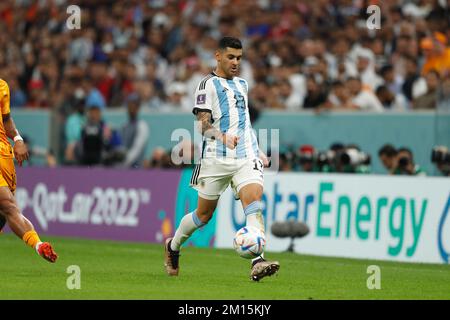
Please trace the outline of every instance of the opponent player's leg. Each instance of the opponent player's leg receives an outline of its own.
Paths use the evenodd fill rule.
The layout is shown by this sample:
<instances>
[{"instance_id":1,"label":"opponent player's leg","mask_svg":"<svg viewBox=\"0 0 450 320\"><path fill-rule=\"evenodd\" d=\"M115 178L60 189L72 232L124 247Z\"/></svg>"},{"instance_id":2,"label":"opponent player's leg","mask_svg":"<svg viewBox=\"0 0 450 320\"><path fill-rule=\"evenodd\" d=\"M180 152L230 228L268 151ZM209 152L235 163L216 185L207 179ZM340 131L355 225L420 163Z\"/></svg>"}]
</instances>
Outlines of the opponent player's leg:
<instances>
[{"instance_id":1,"label":"opponent player's leg","mask_svg":"<svg viewBox=\"0 0 450 320\"><path fill-rule=\"evenodd\" d=\"M218 200L218 196L210 197L198 194L198 205L196 209L183 217L177 229L173 238L167 238L165 245L165 265L167 273L172 276L177 276L179 272L179 254L181 246L195 231L209 222L217 206Z\"/></svg>"},{"instance_id":2,"label":"opponent player's leg","mask_svg":"<svg viewBox=\"0 0 450 320\"><path fill-rule=\"evenodd\" d=\"M50 262L55 262L57 258L56 254L49 243L42 243L31 222L25 217L21 213L14 198L13 194L7 186L0 186L0 213L4 218L13 232L19 237L28 245L37 251L39 255L40 255Z\"/></svg>"}]
</instances>

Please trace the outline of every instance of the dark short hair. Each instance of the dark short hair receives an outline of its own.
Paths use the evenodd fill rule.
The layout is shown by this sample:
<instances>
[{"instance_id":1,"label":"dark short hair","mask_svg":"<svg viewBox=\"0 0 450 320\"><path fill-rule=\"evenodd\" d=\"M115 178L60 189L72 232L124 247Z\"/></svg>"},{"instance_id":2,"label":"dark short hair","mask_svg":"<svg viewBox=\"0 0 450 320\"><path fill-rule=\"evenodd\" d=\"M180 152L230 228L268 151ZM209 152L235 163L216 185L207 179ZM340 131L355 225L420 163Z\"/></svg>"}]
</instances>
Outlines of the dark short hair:
<instances>
[{"instance_id":1,"label":"dark short hair","mask_svg":"<svg viewBox=\"0 0 450 320\"><path fill-rule=\"evenodd\" d=\"M405 152L409 154L411 158L413 158L413 154L411 150L412 149L410 149L406 147L403 147L398 149L398 153L401 152Z\"/></svg>"},{"instance_id":2,"label":"dark short hair","mask_svg":"<svg viewBox=\"0 0 450 320\"><path fill-rule=\"evenodd\" d=\"M381 85L377 87L376 92L375 90L376 95L379 95L385 92L389 92L389 88L385 85Z\"/></svg>"},{"instance_id":3,"label":"dark short hair","mask_svg":"<svg viewBox=\"0 0 450 320\"><path fill-rule=\"evenodd\" d=\"M378 153L379 156L384 155L389 156L387 157L392 157L397 155L397 151L393 145L389 144L384 144L380 149Z\"/></svg>"},{"instance_id":4,"label":"dark short hair","mask_svg":"<svg viewBox=\"0 0 450 320\"><path fill-rule=\"evenodd\" d=\"M232 37L224 37L221 39L220 40L218 45L219 49L223 50L227 48L242 49L242 44L240 40L236 38Z\"/></svg>"},{"instance_id":5,"label":"dark short hair","mask_svg":"<svg viewBox=\"0 0 450 320\"><path fill-rule=\"evenodd\" d=\"M336 142L331 144L329 149L335 151L335 152L341 150L345 149L345 147L343 143L339 142Z\"/></svg>"},{"instance_id":6,"label":"dark short hair","mask_svg":"<svg viewBox=\"0 0 450 320\"><path fill-rule=\"evenodd\" d=\"M389 65L385 65L381 67L379 73L383 76L387 73L393 71L394 69L392 65L388 64Z\"/></svg>"},{"instance_id":7,"label":"dark short hair","mask_svg":"<svg viewBox=\"0 0 450 320\"><path fill-rule=\"evenodd\" d=\"M344 83L343 82L339 80L334 80L336 81L333 81L331 86L334 88L339 87L343 87L344 85Z\"/></svg>"},{"instance_id":8,"label":"dark short hair","mask_svg":"<svg viewBox=\"0 0 450 320\"><path fill-rule=\"evenodd\" d=\"M405 55L404 54L403 59L411 62L415 64L416 65L418 64L417 59L413 57L410 55Z\"/></svg>"},{"instance_id":9,"label":"dark short hair","mask_svg":"<svg viewBox=\"0 0 450 320\"><path fill-rule=\"evenodd\" d=\"M355 75L356 76L350 76L346 79L347 83L349 81L355 81L362 82L360 77Z\"/></svg>"},{"instance_id":10,"label":"dark short hair","mask_svg":"<svg viewBox=\"0 0 450 320\"><path fill-rule=\"evenodd\" d=\"M430 69L426 74L426 75L430 74L434 74L439 80L440 78L440 73L435 69Z\"/></svg>"}]
</instances>

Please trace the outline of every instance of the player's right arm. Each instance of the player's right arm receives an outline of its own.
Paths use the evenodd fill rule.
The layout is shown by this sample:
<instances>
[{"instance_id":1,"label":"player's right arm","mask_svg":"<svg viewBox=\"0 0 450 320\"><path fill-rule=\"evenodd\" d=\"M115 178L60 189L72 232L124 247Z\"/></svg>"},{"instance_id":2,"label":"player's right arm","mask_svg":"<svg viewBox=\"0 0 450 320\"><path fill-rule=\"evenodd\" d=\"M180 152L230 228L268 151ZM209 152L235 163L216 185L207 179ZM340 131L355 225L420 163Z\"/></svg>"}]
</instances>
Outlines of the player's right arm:
<instances>
[{"instance_id":1,"label":"player's right arm","mask_svg":"<svg viewBox=\"0 0 450 320\"><path fill-rule=\"evenodd\" d=\"M199 123L201 132L204 137L216 140L216 139L220 141L230 149L234 149L237 145L239 137L232 135L223 133L218 130L212 126L211 113L207 111L199 111L196 113Z\"/></svg>"},{"instance_id":2,"label":"player's right arm","mask_svg":"<svg viewBox=\"0 0 450 320\"><path fill-rule=\"evenodd\" d=\"M193 109L193 112L196 116L199 123L199 130L204 137L220 141L230 149L234 149L237 145L239 137L224 133L217 129L212 125L212 107L214 96L215 89L212 87L211 80L209 82L206 77L199 85L196 90L195 95L195 105Z\"/></svg>"},{"instance_id":3,"label":"player's right arm","mask_svg":"<svg viewBox=\"0 0 450 320\"><path fill-rule=\"evenodd\" d=\"M21 167L24 160L28 160L29 154L27 147L20 135L9 112L8 114L2 114L3 125L7 136L14 141L13 152L14 150L14 156Z\"/></svg>"},{"instance_id":4,"label":"player's right arm","mask_svg":"<svg viewBox=\"0 0 450 320\"><path fill-rule=\"evenodd\" d=\"M14 145L13 149L15 157L21 167L23 161L29 159L29 154L26 146L15 125L10 113L10 94L9 87L5 81L0 79L0 105L1 109L3 126L7 137L14 141Z\"/></svg>"}]
</instances>

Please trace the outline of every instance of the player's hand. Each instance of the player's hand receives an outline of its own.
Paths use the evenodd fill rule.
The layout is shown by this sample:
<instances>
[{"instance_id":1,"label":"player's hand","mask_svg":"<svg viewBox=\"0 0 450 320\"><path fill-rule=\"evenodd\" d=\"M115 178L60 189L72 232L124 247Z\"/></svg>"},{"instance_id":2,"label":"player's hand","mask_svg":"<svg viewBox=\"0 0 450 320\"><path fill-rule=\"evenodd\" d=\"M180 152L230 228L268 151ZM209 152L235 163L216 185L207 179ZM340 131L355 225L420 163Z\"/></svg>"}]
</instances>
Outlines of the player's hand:
<instances>
[{"instance_id":1,"label":"player's hand","mask_svg":"<svg viewBox=\"0 0 450 320\"><path fill-rule=\"evenodd\" d=\"M270 161L268 157L261 151L260 150L259 157L263 163L263 166L266 168L270 167Z\"/></svg>"},{"instance_id":2,"label":"player's hand","mask_svg":"<svg viewBox=\"0 0 450 320\"><path fill-rule=\"evenodd\" d=\"M17 140L19 141L16 141L13 148L14 152L15 159L16 159L20 167L24 161L29 159L29 155L27 147L23 141L21 140Z\"/></svg>"},{"instance_id":3,"label":"player's hand","mask_svg":"<svg viewBox=\"0 0 450 320\"><path fill-rule=\"evenodd\" d=\"M235 149L238 143L240 137L228 134L223 134L222 137L222 141L227 147L228 148L233 150L234 149Z\"/></svg>"}]
</instances>

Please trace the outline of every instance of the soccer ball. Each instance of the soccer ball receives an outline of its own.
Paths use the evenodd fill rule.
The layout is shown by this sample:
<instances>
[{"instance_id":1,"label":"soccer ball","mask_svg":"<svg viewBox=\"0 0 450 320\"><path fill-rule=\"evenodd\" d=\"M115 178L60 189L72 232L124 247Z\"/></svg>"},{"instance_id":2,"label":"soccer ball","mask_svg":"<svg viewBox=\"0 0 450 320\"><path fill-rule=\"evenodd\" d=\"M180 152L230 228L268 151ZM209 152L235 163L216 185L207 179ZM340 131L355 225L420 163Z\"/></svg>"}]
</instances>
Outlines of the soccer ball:
<instances>
[{"instance_id":1,"label":"soccer ball","mask_svg":"<svg viewBox=\"0 0 450 320\"><path fill-rule=\"evenodd\" d=\"M233 245L237 253L242 257L248 259L259 257L263 253L266 241L264 233L259 229L255 227L251 226L245 226L237 231L233 240Z\"/></svg>"}]
</instances>

